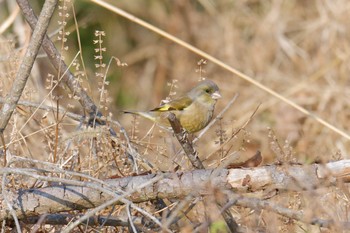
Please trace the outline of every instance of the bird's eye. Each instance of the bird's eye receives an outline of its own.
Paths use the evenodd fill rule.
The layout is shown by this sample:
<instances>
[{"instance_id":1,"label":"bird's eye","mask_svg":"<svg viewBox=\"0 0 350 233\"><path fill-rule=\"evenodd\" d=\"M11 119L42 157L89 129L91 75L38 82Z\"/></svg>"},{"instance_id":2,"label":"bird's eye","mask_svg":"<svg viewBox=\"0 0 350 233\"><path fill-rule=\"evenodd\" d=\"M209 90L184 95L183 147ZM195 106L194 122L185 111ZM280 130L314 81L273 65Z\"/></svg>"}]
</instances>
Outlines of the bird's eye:
<instances>
[{"instance_id":1,"label":"bird's eye","mask_svg":"<svg viewBox=\"0 0 350 233\"><path fill-rule=\"evenodd\" d=\"M210 89L206 89L205 92L209 94L210 93Z\"/></svg>"}]
</instances>

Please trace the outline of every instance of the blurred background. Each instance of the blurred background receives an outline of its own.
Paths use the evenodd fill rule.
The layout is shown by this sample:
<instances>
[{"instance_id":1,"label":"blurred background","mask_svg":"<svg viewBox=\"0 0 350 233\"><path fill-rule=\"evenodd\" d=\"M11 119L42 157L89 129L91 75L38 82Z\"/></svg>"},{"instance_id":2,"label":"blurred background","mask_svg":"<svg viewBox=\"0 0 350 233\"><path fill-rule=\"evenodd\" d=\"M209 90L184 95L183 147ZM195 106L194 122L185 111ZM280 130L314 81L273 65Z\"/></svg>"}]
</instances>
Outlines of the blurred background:
<instances>
[{"instance_id":1,"label":"blurred background","mask_svg":"<svg viewBox=\"0 0 350 233\"><path fill-rule=\"evenodd\" d=\"M113 113L113 119L119 120L131 134L137 132L139 139L144 137L153 124L145 120L122 114L121 109L146 110L153 108L169 95L174 98L179 94L187 91L203 77L213 80L219 85L223 97L217 104L216 115L222 110L237 92L240 96L218 122L203 137L197 144L201 154L217 150L221 141L235 135L226 151L239 151L245 156L253 155L257 150L261 150L265 162L271 162L281 156L287 156L301 162L319 160L326 161L347 156L350 146L347 140L279 100L209 61L203 62L201 57L174 43L124 18L89 1L60 1L60 7L51 22L49 33L64 56L66 63L70 64L81 47L81 51L71 69L76 74L106 115ZM336 1L326 0L293 0L289 1L275 0L259 1L255 0L233 1L229 0L215 1L208 0L188 1L121 0L108 2L136 16L210 54L316 114L335 126L349 133L350 106L349 51L350 33L348 23L350 19L350 2L343 0ZM13 43L13 48L20 54L31 33L20 14L14 24L1 34L3 44L10 39ZM48 74L55 73L42 52L33 73L35 90L45 87ZM14 1L1 1L0 20L5 20L16 8ZM74 105L72 111L82 114L80 105L74 100L61 101L62 106ZM165 137L156 126L150 140L156 144ZM38 14L44 1L30 1ZM259 109L243 130L235 134L250 117L259 105ZM109 90L101 101L101 85ZM122 67L113 57L128 65ZM99 73L106 74L106 82L101 78ZM67 93L63 86L58 93Z\"/></svg>"}]
</instances>

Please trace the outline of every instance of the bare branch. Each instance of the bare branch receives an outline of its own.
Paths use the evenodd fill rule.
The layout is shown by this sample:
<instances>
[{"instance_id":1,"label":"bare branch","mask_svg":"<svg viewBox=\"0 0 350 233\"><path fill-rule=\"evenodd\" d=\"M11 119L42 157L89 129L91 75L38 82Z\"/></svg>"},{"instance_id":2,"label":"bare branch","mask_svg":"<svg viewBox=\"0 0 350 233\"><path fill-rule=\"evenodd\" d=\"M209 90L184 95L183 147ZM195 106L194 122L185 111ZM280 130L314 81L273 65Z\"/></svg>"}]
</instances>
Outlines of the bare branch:
<instances>
[{"instance_id":1,"label":"bare branch","mask_svg":"<svg viewBox=\"0 0 350 233\"><path fill-rule=\"evenodd\" d=\"M50 20L52 16L58 0L47 0L44 4L43 8L40 14L37 25L34 29L29 45L25 54L23 58L10 92L1 110L0 115L0 133L4 133L3 132L7 125L9 120L10 119L18 101L19 101L31 71L33 65L47 30Z\"/></svg>"},{"instance_id":2,"label":"bare branch","mask_svg":"<svg viewBox=\"0 0 350 233\"><path fill-rule=\"evenodd\" d=\"M85 182L39 175L27 169L20 169L6 168L0 169L0 174L18 174L35 177L36 179L65 183L61 185L36 189L22 190L18 192L7 192L8 198L19 219L31 216L36 216L48 213L56 213L64 211L88 209L93 208L109 201L115 197L111 188L117 190L123 189L125 193L133 193L128 196L128 200L134 203L149 201L157 198L180 199L188 195L197 196L211 195L208 191L208 185L221 190L233 190L237 192L256 191L273 188L283 190L310 190L331 185L339 179L346 182L350 181L348 171L350 167L350 159L324 164L276 166L266 166L257 168L245 169L194 170L190 172L168 173L156 175L152 174L143 176L129 177L105 181L107 189L95 182ZM266 209L291 218L312 224L321 224L330 225L332 221L310 218L303 220L303 212L289 212L288 208L282 207L281 211L273 204L269 202L271 207ZM266 204L262 200L250 201L239 194L231 193L228 198L235 200L233 204L251 208L265 208ZM9 219L8 210L1 196L0 201L2 207L0 211L0 220ZM141 187L151 180L156 181L151 185L135 191L134 187ZM126 204L121 199L114 204Z\"/></svg>"}]
</instances>

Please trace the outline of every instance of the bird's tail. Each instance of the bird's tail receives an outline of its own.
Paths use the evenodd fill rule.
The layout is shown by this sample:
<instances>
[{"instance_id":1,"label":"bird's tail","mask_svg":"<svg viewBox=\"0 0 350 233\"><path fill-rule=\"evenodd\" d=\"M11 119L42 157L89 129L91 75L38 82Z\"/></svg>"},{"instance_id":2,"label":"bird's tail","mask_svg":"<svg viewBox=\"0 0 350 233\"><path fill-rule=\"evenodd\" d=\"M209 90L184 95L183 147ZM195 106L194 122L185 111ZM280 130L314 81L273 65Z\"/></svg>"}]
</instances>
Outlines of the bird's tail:
<instances>
[{"instance_id":1,"label":"bird's tail","mask_svg":"<svg viewBox=\"0 0 350 233\"><path fill-rule=\"evenodd\" d=\"M156 114L155 114L152 112L144 112L136 111L132 111L126 110L128 111L123 111L123 113L128 114L132 114L141 116L154 122L156 121Z\"/></svg>"}]
</instances>

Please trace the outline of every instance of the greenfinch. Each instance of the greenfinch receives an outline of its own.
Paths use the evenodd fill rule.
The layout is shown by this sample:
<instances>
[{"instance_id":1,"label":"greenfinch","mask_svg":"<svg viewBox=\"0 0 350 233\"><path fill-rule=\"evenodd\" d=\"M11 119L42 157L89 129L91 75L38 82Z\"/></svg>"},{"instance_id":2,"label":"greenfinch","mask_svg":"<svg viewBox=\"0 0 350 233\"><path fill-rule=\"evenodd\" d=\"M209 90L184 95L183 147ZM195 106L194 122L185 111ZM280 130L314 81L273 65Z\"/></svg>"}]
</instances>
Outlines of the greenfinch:
<instances>
[{"instance_id":1,"label":"greenfinch","mask_svg":"<svg viewBox=\"0 0 350 233\"><path fill-rule=\"evenodd\" d=\"M204 80L184 95L180 97L169 102L163 104L158 107L153 109L149 111L141 112L143 111L124 111L124 113L129 113L139 115L152 121L158 124L162 127L171 128L167 117L170 112L174 113L177 118L180 122L182 126L186 131L190 133L194 133L199 131L208 125L212 118L216 102L221 97L218 86L214 82L210 80Z\"/></svg>"}]
</instances>

